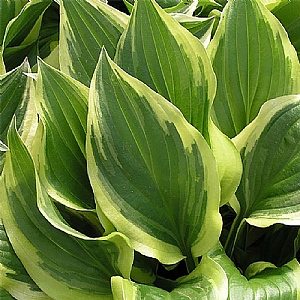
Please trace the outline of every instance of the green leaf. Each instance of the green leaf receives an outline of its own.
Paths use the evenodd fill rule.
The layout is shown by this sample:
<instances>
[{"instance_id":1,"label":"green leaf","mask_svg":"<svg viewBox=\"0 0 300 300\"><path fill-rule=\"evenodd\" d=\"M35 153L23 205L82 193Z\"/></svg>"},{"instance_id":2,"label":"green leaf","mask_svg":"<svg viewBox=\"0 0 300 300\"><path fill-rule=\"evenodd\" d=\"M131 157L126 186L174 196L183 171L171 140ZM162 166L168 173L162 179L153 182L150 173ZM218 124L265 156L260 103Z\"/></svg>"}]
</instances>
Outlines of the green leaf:
<instances>
[{"instance_id":1,"label":"green leaf","mask_svg":"<svg viewBox=\"0 0 300 300\"><path fill-rule=\"evenodd\" d=\"M0 75L0 83L1 81L0 90L0 117L1 121L0 126L0 137L2 141L6 142L6 136L9 125L13 116L20 105L21 105L27 83L27 77L23 72L29 72L29 66L26 60L22 65L15 69L3 75ZM19 125L21 123L18 119Z\"/></svg>"},{"instance_id":2,"label":"green leaf","mask_svg":"<svg viewBox=\"0 0 300 300\"><path fill-rule=\"evenodd\" d=\"M0 2L0 13L1 17L0 28L0 45L2 45L5 32L7 26L10 20L11 20L18 15L22 8L28 1L26 0L3 0L1 1Z\"/></svg>"},{"instance_id":3,"label":"green leaf","mask_svg":"<svg viewBox=\"0 0 300 300\"><path fill-rule=\"evenodd\" d=\"M218 246L208 254L211 258L223 268L227 275L229 286L229 292L228 299L232 300L239 299L245 299L249 300L262 299L274 300L281 299L299 299L300 287L300 266L297 260L295 259L283 266L279 268L274 267L274 266L264 262L251 266L252 270L248 270L249 274L253 272L253 276L248 279L240 273L240 271L235 267L233 263L226 255L222 247Z\"/></svg>"},{"instance_id":4,"label":"green leaf","mask_svg":"<svg viewBox=\"0 0 300 300\"><path fill-rule=\"evenodd\" d=\"M123 276L128 279L133 258L133 250L129 248L127 240L120 233L114 233L106 237L94 239L81 239L65 233L52 226L41 214L37 207L36 172L30 155L17 133L12 124L8 133L8 145L10 149L7 155L1 186L1 193L4 197L1 202L4 226L15 252L31 277L44 292L54 299L63 299L67 300L76 299L111 299L110 276Z\"/></svg>"},{"instance_id":5,"label":"green leaf","mask_svg":"<svg viewBox=\"0 0 300 300\"><path fill-rule=\"evenodd\" d=\"M220 234L220 216L218 212L219 198L219 189L218 176L214 159L211 151L201 134L187 122L177 108L168 101L138 80L127 74L111 61L103 50L92 81L89 99L87 150L88 172L97 202L104 213L118 230L128 236L136 250L147 256L153 257L166 264L176 263L186 256L188 267L192 265L192 256L196 257L202 255L214 245Z\"/></svg>"},{"instance_id":6,"label":"green leaf","mask_svg":"<svg viewBox=\"0 0 300 300\"><path fill-rule=\"evenodd\" d=\"M155 1L149 1L137 0L131 16L130 21L118 44L115 60L116 63L127 72L145 83L179 108L187 120L193 125L207 138L209 112L215 94L216 84L215 77L209 59L201 42L184 28L155 3Z\"/></svg>"},{"instance_id":7,"label":"green leaf","mask_svg":"<svg viewBox=\"0 0 300 300\"><path fill-rule=\"evenodd\" d=\"M208 47L208 49L218 81L217 92L213 106L214 110L213 118L219 128L231 138L237 134L256 117L262 104L268 100L276 97L300 92L300 68L298 59L294 48L291 44L283 27L274 16L260 1L236 1L230 0L222 14L222 18L215 35Z\"/></svg>"},{"instance_id":8,"label":"green leaf","mask_svg":"<svg viewBox=\"0 0 300 300\"><path fill-rule=\"evenodd\" d=\"M2 51L5 64L8 70L14 68L29 55L30 51L35 48L35 44L39 37L39 33L41 25L42 19L43 14L48 7L52 2L49 0L34 0L27 3L24 7L19 15L15 18L11 20L7 26L4 38ZM11 58L13 50L13 53L19 53L14 56L14 59Z\"/></svg>"},{"instance_id":9,"label":"green leaf","mask_svg":"<svg viewBox=\"0 0 300 300\"><path fill-rule=\"evenodd\" d=\"M92 190L88 179L85 152L86 129L87 115L88 88L74 79L49 66L43 62L39 60L39 69L37 83L37 89L38 111L44 126L44 131L39 158L39 172L43 184L51 197L67 206L77 209L90 209L95 208L94 198Z\"/></svg>"},{"instance_id":10,"label":"green leaf","mask_svg":"<svg viewBox=\"0 0 300 300\"><path fill-rule=\"evenodd\" d=\"M183 13L191 17L196 9L198 2L198 0L182 0L176 5L171 7L165 8L165 11L169 13Z\"/></svg>"},{"instance_id":11,"label":"green leaf","mask_svg":"<svg viewBox=\"0 0 300 300\"><path fill-rule=\"evenodd\" d=\"M291 42L295 48L298 54L298 58L300 59L300 38L299 34L300 26L300 3L298 0L284 1L280 0L280 5L272 9L272 12L278 19L282 24L286 30L288 34L289 38Z\"/></svg>"},{"instance_id":12,"label":"green leaf","mask_svg":"<svg viewBox=\"0 0 300 300\"><path fill-rule=\"evenodd\" d=\"M1 300L15 300L15 298L14 298L5 290L1 287L0 288L0 296Z\"/></svg>"},{"instance_id":13,"label":"green leaf","mask_svg":"<svg viewBox=\"0 0 300 300\"><path fill-rule=\"evenodd\" d=\"M219 178L221 187L221 197L220 206L230 202L240 182L243 170L241 158L239 153L232 141L218 129L211 119L209 125L209 133L210 145L217 163L218 169Z\"/></svg>"},{"instance_id":14,"label":"green leaf","mask_svg":"<svg viewBox=\"0 0 300 300\"><path fill-rule=\"evenodd\" d=\"M61 13L60 24L60 44L59 48L60 54L60 66L62 71L86 85L89 86L91 78L95 69L102 46L104 45L111 56L113 56L120 36L124 29L128 20L128 16L100 1L95 0L83 1L76 0L72 1L66 0L60 0Z\"/></svg>"},{"instance_id":15,"label":"green leaf","mask_svg":"<svg viewBox=\"0 0 300 300\"><path fill-rule=\"evenodd\" d=\"M209 300L207 299L216 300L226 300L228 293L228 281L225 273L221 266L205 255L202 259L200 264L192 273L185 277L184 277L177 282L177 286L170 292L164 290L153 286L135 283L120 277L112 277L112 291L115 300L150 300L154 299L159 300L186 300L198 299Z\"/></svg>"},{"instance_id":16,"label":"green leaf","mask_svg":"<svg viewBox=\"0 0 300 300\"><path fill-rule=\"evenodd\" d=\"M54 2L52 3L45 12L43 16L41 27L39 34L39 39L38 43L39 51L39 56L45 60L46 57L53 56L55 57L55 64L50 64L59 70L59 53L58 49L59 39L59 34L60 12L60 8L58 4ZM53 55L53 51L56 49L55 55Z\"/></svg>"},{"instance_id":17,"label":"green leaf","mask_svg":"<svg viewBox=\"0 0 300 300\"><path fill-rule=\"evenodd\" d=\"M280 223L290 225L300 225L300 203L299 199L300 191L300 146L299 142L300 138L300 95L293 96L284 96L269 101L263 105L258 117L233 140L242 154L243 164L244 170L241 182L236 194L241 207L240 216L246 218L247 222L253 225L261 227L266 227L276 223Z\"/></svg>"},{"instance_id":18,"label":"green leaf","mask_svg":"<svg viewBox=\"0 0 300 300\"><path fill-rule=\"evenodd\" d=\"M18 258L13 250L8 238L0 216L0 219L0 281L0 287L4 289L11 294L14 298L22 300L50 300L50 298L42 292L30 277L24 268L22 264ZM7 299L0 294L0 299ZM6 298L9 299L14 299L12 298Z\"/></svg>"},{"instance_id":19,"label":"green leaf","mask_svg":"<svg viewBox=\"0 0 300 300\"><path fill-rule=\"evenodd\" d=\"M300 95L293 96L283 96L267 102L263 105L259 115L233 140L242 156L243 164L243 173L240 185L237 190L236 195L239 205L239 211L230 231L226 246L226 250L230 257L237 251L241 253L236 257L241 261L240 257L245 255L244 251L249 251L246 249L249 242L249 226L246 222L254 226L263 227L267 227L277 223L295 226L300 224L299 202L300 186L299 152L300 128L299 114L300 106ZM293 253L293 246L289 246L287 253ZM289 240L286 238L285 243ZM244 261L249 260L245 258Z\"/></svg>"},{"instance_id":20,"label":"green leaf","mask_svg":"<svg viewBox=\"0 0 300 300\"><path fill-rule=\"evenodd\" d=\"M0 136L0 140L6 145L6 137L7 131L13 115L17 115L18 128L20 128L23 120L24 110L27 104L27 100L24 96L28 82L27 76L23 73L29 71L29 66L26 60L22 65L15 69L3 75L0 75ZM4 158L4 153L0 151L0 174L3 168Z\"/></svg>"},{"instance_id":21,"label":"green leaf","mask_svg":"<svg viewBox=\"0 0 300 300\"><path fill-rule=\"evenodd\" d=\"M210 17L211 18L202 18L190 16L187 15L182 13L175 13L171 16L176 20L184 27L189 30L192 34L198 38L204 46L206 48L209 44L214 23L214 18Z\"/></svg>"}]
</instances>

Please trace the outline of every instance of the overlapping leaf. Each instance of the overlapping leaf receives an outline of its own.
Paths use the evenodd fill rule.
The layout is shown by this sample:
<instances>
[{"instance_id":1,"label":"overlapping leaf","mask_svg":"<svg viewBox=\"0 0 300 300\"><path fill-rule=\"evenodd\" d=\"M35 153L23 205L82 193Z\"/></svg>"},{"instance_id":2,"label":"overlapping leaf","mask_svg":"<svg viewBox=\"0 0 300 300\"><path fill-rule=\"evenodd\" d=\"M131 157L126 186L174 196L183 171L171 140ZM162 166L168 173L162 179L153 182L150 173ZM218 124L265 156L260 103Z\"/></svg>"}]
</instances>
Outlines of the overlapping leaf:
<instances>
[{"instance_id":1,"label":"overlapping leaf","mask_svg":"<svg viewBox=\"0 0 300 300\"><path fill-rule=\"evenodd\" d=\"M41 177L43 183L52 197L63 204L76 209L90 209L95 207L92 190L89 181L86 168L85 148L87 113L88 88L79 82L60 72L40 61L37 83L37 89L38 111L44 125L45 131L42 142L42 146L39 157L39 170Z\"/></svg>"},{"instance_id":2,"label":"overlapping leaf","mask_svg":"<svg viewBox=\"0 0 300 300\"><path fill-rule=\"evenodd\" d=\"M149 300L153 299L160 300L193 300L198 299L209 300L207 299L216 300L227 300L228 290L228 282L227 277L223 269L215 262L210 258L205 256L198 267L189 275L176 282L176 286L170 293L164 290L153 286L135 283L120 277L112 277L112 291L115 300Z\"/></svg>"},{"instance_id":3,"label":"overlapping leaf","mask_svg":"<svg viewBox=\"0 0 300 300\"><path fill-rule=\"evenodd\" d=\"M60 300L83 299L111 299L110 276L120 276L129 277L134 252L129 247L125 238L117 232L106 237L95 239L80 239L55 228L43 217L37 207L36 174L33 162L30 155L13 126L11 126L8 135L8 143L10 150L7 155L1 186L1 191L5 192L1 201L3 222L8 236L17 255L31 277L44 292L54 299Z\"/></svg>"},{"instance_id":4,"label":"overlapping leaf","mask_svg":"<svg viewBox=\"0 0 300 300\"><path fill-rule=\"evenodd\" d=\"M257 226L267 227L275 223L279 223L291 225L300 225L300 131L300 95L294 96L283 96L270 101L263 105L258 117L235 138L235 142L243 157L243 162L244 170L241 182L236 194L241 207L240 217L245 217L250 224Z\"/></svg>"},{"instance_id":5,"label":"overlapping leaf","mask_svg":"<svg viewBox=\"0 0 300 300\"><path fill-rule=\"evenodd\" d=\"M5 144L8 127L14 114L18 115L17 116L18 127L19 129L24 119L24 116L28 102L28 98L24 97L27 87L28 83L28 79L24 73L29 71L29 66L27 61L26 61L17 68L3 75L0 75L0 136L0 140ZM0 171L2 170L4 161L4 156L3 152L0 152Z\"/></svg>"},{"instance_id":6,"label":"overlapping leaf","mask_svg":"<svg viewBox=\"0 0 300 300\"><path fill-rule=\"evenodd\" d=\"M15 18L11 20L7 26L3 41L3 46L1 50L3 52L3 56L5 64L8 70L10 70L21 64L25 57L30 56L30 52L35 53L34 60L36 60L36 43L39 37L39 32L42 20L43 14L48 7L52 2L49 0L34 0L27 3L24 7L19 15Z\"/></svg>"},{"instance_id":7,"label":"overlapping leaf","mask_svg":"<svg viewBox=\"0 0 300 300\"><path fill-rule=\"evenodd\" d=\"M222 19L217 31L208 49L218 81L217 93L214 103L214 119L221 130L229 136L233 137L255 118L262 104L268 100L280 96L300 92L300 67L296 52L290 42L284 29L277 19L266 8L260 1L236 1L230 0L222 14Z\"/></svg>"},{"instance_id":8,"label":"overlapping leaf","mask_svg":"<svg viewBox=\"0 0 300 300\"><path fill-rule=\"evenodd\" d=\"M221 246L217 246L207 255L210 257L224 269L228 278L229 290L228 299L233 300L241 299L241 297L248 300L263 299L298 299L300 291L300 267L299 262L295 259L280 268L277 268L273 265L261 262L250 267L248 272L249 278L244 277L230 259L226 255Z\"/></svg>"},{"instance_id":9,"label":"overlapping leaf","mask_svg":"<svg viewBox=\"0 0 300 300\"><path fill-rule=\"evenodd\" d=\"M185 120L176 107L141 82L126 73L110 60L103 50L94 75L90 91L89 104L87 149L88 171L97 201L104 213L118 230L126 234L131 240L135 249L148 256L158 258L162 263L171 264L177 262L186 256L189 266L193 265L192 257L201 255L214 245L220 232L220 216L218 212L219 198L219 185L217 180L208 180L218 176L214 159L211 151L201 134Z\"/></svg>"},{"instance_id":10,"label":"overlapping leaf","mask_svg":"<svg viewBox=\"0 0 300 300\"><path fill-rule=\"evenodd\" d=\"M5 33L6 27L11 19L18 15L22 8L27 2L27 0L2 0L4 1L0 1L0 13L1 17L0 28L0 45L2 45L3 39Z\"/></svg>"},{"instance_id":11,"label":"overlapping leaf","mask_svg":"<svg viewBox=\"0 0 300 300\"><path fill-rule=\"evenodd\" d=\"M9 292L15 299L26 300L50 300L50 298L42 292L27 273L19 259L16 255L12 248L3 225L0 217L0 284L0 288L2 288ZM0 292L0 299L14 299L12 298L5 298Z\"/></svg>"},{"instance_id":12,"label":"overlapping leaf","mask_svg":"<svg viewBox=\"0 0 300 300\"><path fill-rule=\"evenodd\" d=\"M298 54L298 58L300 59L300 38L299 34L300 26L300 2L296 0L291 0L293 1L279 1L279 5L272 9L272 13L277 17L287 31L289 38L291 42L295 48Z\"/></svg>"},{"instance_id":13,"label":"overlapping leaf","mask_svg":"<svg viewBox=\"0 0 300 300\"><path fill-rule=\"evenodd\" d=\"M241 174L241 165L239 157L231 142L214 127L210 120L210 109L215 93L216 82L211 65L203 45L172 18L156 5L154 1L137 1L136 5L127 28L122 36L118 45L115 61L126 71L142 81L165 97L178 107L184 115L186 119L202 133L212 147L214 154L217 159L218 167L221 176L222 200L221 204L226 203L235 191L239 182Z\"/></svg>"},{"instance_id":14,"label":"overlapping leaf","mask_svg":"<svg viewBox=\"0 0 300 300\"><path fill-rule=\"evenodd\" d=\"M117 64L127 72L142 81L155 90L179 108L187 120L192 124L207 138L209 112L215 94L216 82L210 62L203 46L198 39L191 34L170 16L153 1L142 1L136 1L128 26L122 36L118 45L115 60Z\"/></svg>"},{"instance_id":15,"label":"overlapping leaf","mask_svg":"<svg viewBox=\"0 0 300 300\"><path fill-rule=\"evenodd\" d=\"M185 15L187 14L177 13L176 14L172 14L172 17L176 20L184 27L189 30L192 34L198 38L204 46L206 48L208 45L211 39L211 35L213 27L214 22L214 18L210 17L211 18L201 18L190 16Z\"/></svg>"},{"instance_id":16,"label":"overlapping leaf","mask_svg":"<svg viewBox=\"0 0 300 300\"><path fill-rule=\"evenodd\" d=\"M120 36L124 29L128 19L128 16L100 1L95 0L83 1L76 0L72 1L66 0L60 0L61 15L60 22L60 41L59 45L60 57L60 66L62 71L66 74L70 75L84 84L89 86L91 78L95 68L102 46L105 46L109 54L113 56Z\"/></svg>"}]
</instances>

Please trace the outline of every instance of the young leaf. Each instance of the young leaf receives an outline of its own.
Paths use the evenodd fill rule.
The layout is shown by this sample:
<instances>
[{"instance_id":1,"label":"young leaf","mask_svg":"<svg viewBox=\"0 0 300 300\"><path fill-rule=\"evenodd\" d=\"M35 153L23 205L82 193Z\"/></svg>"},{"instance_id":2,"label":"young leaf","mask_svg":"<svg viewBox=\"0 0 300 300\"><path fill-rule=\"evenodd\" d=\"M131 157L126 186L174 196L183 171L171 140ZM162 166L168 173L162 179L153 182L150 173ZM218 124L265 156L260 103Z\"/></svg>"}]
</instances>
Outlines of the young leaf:
<instances>
[{"instance_id":1,"label":"young leaf","mask_svg":"<svg viewBox=\"0 0 300 300\"><path fill-rule=\"evenodd\" d=\"M12 124L8 133L8 144L10 151L8 151L1 186L1 194L3 198L1 204L5 229L15 251L30 276L43 291L52 298L69 300L76 299L94 300L99 299L111 299L110 276L122 276L129 278L133 256L133 251L128 245L127 241L120 233L114 233L106 237L94 239L80 239L55 228L43 217L37 207L36 172L31 157Z\"/></svg>"},{"instance_id":2,"label":"young leaf","mask_svg":"<svg viewBox=\"0 0 300 300\"><path fill-rule=\"evenodd\" d=\"M89 86L102 46L105 46L109 54L113 56L120 36L124 29L128 20L128 16L100 1L95 0L83 1L75 0L71 1L67 0L60 0L61 15L60 22L60 41L59 45L60 59L60 66L62 71L86 85Z\"/></svg>"},{"instance_id":3,"label":"young leaf","mask_svg":"<svg viewBox=\"0 0 300 300\"><path fill-rule=\"evenodd\" d=\"M77 209L84 209L95 208L94 198L87 174L86 166L85 151L87 112L88 88L82 84L39 60L39 70L37 82L37 105L39 114L44 125L45 132L43 136L41 148L39 156L39 172L43 183L46 187L50 196L67 206Z\"/></svg>"},{"instance_id":4,"label":"young leaf","mask_svg":"<svg viewBox=\"0 0 300 300\"><path fill-rule=\"evenodd\" d=\"M218 129L210 118L209 125L209 136L210 146L212 150L217 163L218 169L219 178L221 187L221 197L220 206L229 203L237 188L240 182L243 170L242 161L239 153L232 141L224 134Z\"/></svg>"},{"instance_id":5,"label":"young leaf","mask_svg":"<svg viewBox=\"0 0 300 300\"><path fill-rule=\"evenodd\" d=\"M284 96L271 100L264 104L257 118L242 131L234 140L242 155L244 170L241 182L236 194L241 207L240 218L246 218L247 222L255 226L266 227L276 223L280 223L290 225L300 225L300 163L300 95L294 96Z\"/></svg>"},{"instance_id":6,"label":"young leaf","mask_svg":"<svg viewBox=\"0 0 300 300\"><path fill-rule=\"evenodd\" d=\"M229 290L228 299L233 300L242 298L247 300L266 299L298 299L300 288L300 266L296 259L281 267L277 268L267 263L260 263L251 267L253 271L249 270L249 274L253 272L251 277L247 278L241 274L239 270L235 267L233 263L226 255L222 247L217 245L214 249L209 252L208 256L223 268L226 273L228 278Z\"/></svg>"},{"instance_id":7,"label":"young leaf","mask_svg":"<svg viewBox=\"0 0 300 300\"><path fill-rule=\"evenodd\" d=\"M97 201L104 213L118 230L128 236L136 250L147 256L153 257L166 264L176 263L186 256L190 268L192 263L192 257L200 256L214 245L220 233L220 216L218 212L219 198L219 189L218 176L214 159L211 151L201 134L185 120L179 110L168 101L141 82L126 73L110 60L106 52L102 51L91 85L89 100L87 150L88 172Z\"/></svg>"},{"instance_id":8,"label":"young leaf","mask_svg":"<svg viewBox=\"0 0 300 300\"><path fill-rule=\"evenodd\" d=\"M178 107L189 122L193 125L207 138L208 132L208 124L210 108L215 95L216 83L212 67L202 43L184 28L155 3L153 0L149 1L137 0L128 25L119 42L115 58L115 62L128 73L142 81Z\"/></svg>"},{"instance_id":9,"label":"young leaf","mask_svg":"<svg viewBox=\"0 0 300 300\"><path fill-rule=\"evenodd\" d=\"M229 137L233 137L255 118L262 104L268 100L276 97L300 92L300 68L298 59L294 48L291 44L283 27L269 10L258 0L248 1L236 1L230 0L223 12L221 21L214 37L208 47L209 52L218 81L217 92L213 107L214 111L213 118L220 129Z\"/></svg>"}]
</instances>

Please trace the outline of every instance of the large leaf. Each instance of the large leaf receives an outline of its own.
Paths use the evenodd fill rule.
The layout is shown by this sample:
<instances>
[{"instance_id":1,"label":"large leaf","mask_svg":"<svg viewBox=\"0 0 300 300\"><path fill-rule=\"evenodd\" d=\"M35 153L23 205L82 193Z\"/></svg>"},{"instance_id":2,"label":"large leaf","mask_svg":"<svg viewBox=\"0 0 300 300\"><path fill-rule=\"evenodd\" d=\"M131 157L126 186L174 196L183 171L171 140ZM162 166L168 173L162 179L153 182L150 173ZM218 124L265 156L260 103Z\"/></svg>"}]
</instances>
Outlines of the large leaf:
<instances>
[{"instance_id":1,"label":"large leaf","mask_svg":"<svg viewBox=\"0 0 300 300\"><path fill-rule=\"evenodd\" d=\"M296 52L291 44L283 27L269 10L258 0L248 1L236 1L230 0L223 12L221 21L215 35L208 48L213 65L218 81L217 92L213 107L214 111L213 117L220 129L229 136L233 137L255 118L262 104L268 100L280 96L300 92L300 67Z\"/></svg>"},{"instance_id":2,"label":"large leaf","mask_svg":"<svg viewBox=\"0 0 300 300\"><path fill-rule=\"evenodd\" d=\"M22 300L50 300L50 298L42 292L30 277L24 268L22 264L18 258L13 250L11 245L9 241L0 217L0 219L0 281L0 287L4 289L10 293L14 298ZM0 299L6 299L5 297L0 294Z\"/></svg>"},{"instance_id":3,"label":"large leaf","mask_svg":"<svg viewBox=\"0 0 300 300\"><path fill-rule=\"evenodd\" d=\"M235 247L243 249L247 225L244 219L251 225L262 227L267 227L273 224L279 223L289 225L300 225L300 146L299 142L300 138L300 95L296 96L284 96L269 101L264 104L257 118L244 129L234 140L242 156L244 170L240 185L236 193L236 196L240 206L240 210L231 231L226 247L230 257Z\"/></svg>"},{"instance_id":4,"label":"large leaf","mask_svg":"<svg viewBox=\"0 0 300 300\"><path fill-rule=\"evenodd\" d=\"M212 153L201 134L187 122L175 106L141 82L126 73L110 60L103 50L92 81L89 101L87 150L88 171L97 201L104 213L120 232L125 233L131 240L134 248L147 256L154 257L166 264L176 263L186 256L189 269L193 267L192 258L203 254L214 245L220 233L220 216L218 212L219 198L219 187L217 170Z\"/></svg>"},{"instance_id":5,"label":"large leaf","mask_svg":"<svg viewBox=\"0 0 300 300\"><path fill-rule=\"evenodd\" d=\"M284 96L271 100L264 104L257 118L242 132L234 140L242 155L244 170L241 182L237 192L237 197L241 206L241 210L240 214L247 218L247 220L251 225L266 227L275 223L281 223L289 225L300 225L300 140L300 95L294 96Z\"/></svg>"},{"instance_id":6,"label":"large leaf","mask_svg":"<svg viewBox=\"0 0 300 300\"><path fill-rule=\"evenodd\" d=\"M226 203L236 189L241 175L241 165L239 156L232 143L213 126L210 120L210 109L215 93L216 83L213 71L205 50L197 38L188 32L170 16L163 11L154 1L137 1L129 23L120 40L117 50L115 60L125 71L144 82L179 108L187 120L202 133L211 146L218 163L218 168L221 174L222 204Z\"/></svg>"},{"instance_id":7,"label":"large leaf","mask_svg":"<svg viewBox=\"0 0 300 300\"><path fill-rule=\"evenodd\" d=\"M54 299L60 300L83 299L111 299L110 276L120 276L129 277L133 256L133 252L122 235L118 233L114 233L106 237L94 239L81 239L65 233L53 227L41 214L37 207L36 173L31 157L12 124L8 133L8 145L10 150L7 155L1 186L1 193L4 197L1 202L4 226L14 250L30 276L44 292Z\"/></svg>"},{"instance_id":8,"label":"large leaf","mask_svg":"<svg viewBox=\"0 0 300 300\"><path fill-rule=\"evenodd\" d=\"M88 88L82 84L57 70L40 61L37 83L37 90L38 110L45 130L39 155L39 171L43 183L47 188L49 195L63 204L76 209L82 209L95 208L93 194L87 174L87 169L85 155L85 146L87 114Z\"/></svg>"},{"instance_id":9,"label":"large leaf","mask_svg":"<svg viewBox=\"0 0 300 300\"><path fill-rule=\"evenodd\" d=\"M60 0L61 13L60 24L60 41L59 45L61 70L89 87L91 78L97 63L101 48L104 45L110 55L114 55L117 43L124 29L128 19L128 16L100 1L94 0L76 0L72 1L66 0Z\"/></svg>"},{"instance_id":10,"label":"large leaf","mask_svg":"<svg viewBox=\"0 0 300 300\"><path fill-rule=\"evenodd\" d=\"M208 128L209 112L215 93L216 86L215 77L209 59L201 42L184 28L155 3L153 0L149 1L137 0L128 25L119 42L115 59L116 63L128 73L142 81L155 90L179 108L187 120L193 125L207 138L208 134Z\"/></svg>"},{"instance_id":11,"label":"large leaf","mask_svg":"<svg viewBox=\"0 0 300 300\"><path fill-rule=\"evenodd\" d=\"M227 277L223 269L209 257L206 256L202 258L201 262L198 266L192 273L178 281L175 288L171 292L152 286L135 283L120 277L112 277L112 291L115 300L160 300L191 300L198 299L209 300L207 299L216 300L227 300L228 290L228 282Z\"/></svg>"},{"instance_id":12,"label":"large leaf","mask_svg":"<svg viewBox=\"0 0 300 300\"><path fill-rule=\"evenodd\" d=\"M230 259L226 255L221 246L218 246L209 253L209 257L210 257L223 268L226 273L228 278L229 290L228 300L237 300L241 299L254 300L258 299L262 300L269 299L267 300L290 299L299 299L300 291L300 266L297 260L295 259L280 268L276 268L275 266L268 263L261 262L251 265L247 271L247 277L243 276Z\"/></svg>"}]
</instances>

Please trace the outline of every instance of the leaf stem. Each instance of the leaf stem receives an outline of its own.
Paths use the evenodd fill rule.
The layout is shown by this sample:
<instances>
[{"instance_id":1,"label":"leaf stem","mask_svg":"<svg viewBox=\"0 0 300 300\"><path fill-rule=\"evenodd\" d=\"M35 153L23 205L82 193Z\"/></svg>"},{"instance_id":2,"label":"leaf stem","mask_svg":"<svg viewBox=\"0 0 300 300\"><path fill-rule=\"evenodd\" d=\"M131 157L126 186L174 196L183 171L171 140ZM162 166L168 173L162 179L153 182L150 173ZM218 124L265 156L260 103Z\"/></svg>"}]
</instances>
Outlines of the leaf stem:
<instances>
[{"instance_id":1,"label":"leaf stem","mask_svg":"<svg viewBox=\"0 0 300 300\"><path fill-rule=\"evenodd\" d=\"M238 217L234 220L224 247L225 251L228 256L228 257L232 258L235 246L237 242L239 237L239 233L242 232L247 223L246 222L244 218Z\"/></svg>"},{"instance_id":2,"label":"leaf stem","mask_svg":"<svg viewBox=\"0 0 300 300\"><path fill-rule=\"evenodd\" d=\"M196 262L190 251L189 254L186 256L185 261L186 266L188 273L191 273L196 267Z\"/></svg>"}]
</instances>

